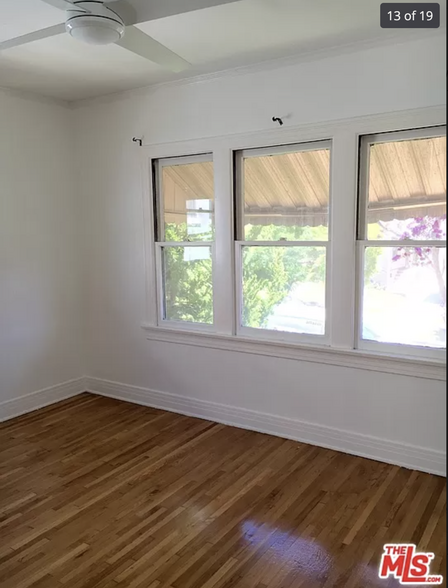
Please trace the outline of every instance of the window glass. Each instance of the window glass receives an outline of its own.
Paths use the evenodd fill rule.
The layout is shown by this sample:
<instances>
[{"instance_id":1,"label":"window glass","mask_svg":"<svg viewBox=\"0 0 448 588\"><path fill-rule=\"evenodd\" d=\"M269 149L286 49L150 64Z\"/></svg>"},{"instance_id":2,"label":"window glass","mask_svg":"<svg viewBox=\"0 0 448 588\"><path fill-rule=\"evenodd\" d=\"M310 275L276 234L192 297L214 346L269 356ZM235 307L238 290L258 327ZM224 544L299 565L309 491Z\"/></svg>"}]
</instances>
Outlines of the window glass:
<instances>
[{"instance_id":1,"label":"window glass","mask_svg":"<svg viewBox=\"0 0 448 588\"><path fill-rule=\"evenodd\" d=\"M237 173L236 215L237 219L237 245L241 262L241 281L239 293L241 314L238 325L242 328L262 329L268 331L323 337L326 333L326 285L329 238L330 176L330 141L250 150L238 152L236 157Z\"/></svg>"},{"instance_id":2,"label":"window glass","mask_svg":"<svg viewBox=\"0 0 448 588\"><path fill-rule=\"evenodd\" d=\"M214 229L214 188L213 165L212 160L173 165L163 165L161 174L162 218L165 236L164 241L176 241L180 242L195 241L213 241Z\"/></svg>"},{"instance_id":3,"label":"window glass","mask_svg":"<svg viewBox=\"0 0 448 588\"><path fill-rule=\"evenodd\" d=\"M445 348L446 333L446 137L434 135L425 138L422 133L434 133L429 131L416 131L363 137L365 160L360 163L368 169L367 181L360 196L366 204L366 216L360 219L360 236L366 235L367 240L360 240L362 255L364 259L361 340L407 345L416 347ZM361 199L360 211L364 209Z\"/></svg>"},{"instance_id":4,"label":"window glass","mask_svg":"<svg viewBox=\"0 0 448 588\"><path fill-rule=\"evenodd\" d=\"M162 247L163 281L164 307L164 319L171 321L184 321L198 323L213 324L213 318L212 258L210 246L198 247L175 247Z\"/></svg>"},{"instance_id":5,"label":"window glass","mask_svg":"<svg viewBox=\"0 0 448 588\"><path fill-rule=\"evenodd\" d=\"M433 137L428 138L375 143L370 146L368 185L367 234L368 240L446 240L446 137Z\"/></svg>"},{"instance_id":6,"label":"window glass","mask_svg":"<svg viewBox=\"0 0 448 588\"><path fill-rule=\"evenodd\" d=\"M317 335L325 335L325 295L326 247L286 247L244 246L242 253L243 285L242 326L279 331Z\"/></svg>"},{"instance_id":7,"label":"window glass","mask_svg":"<svg viewBox=\"0 0 448 588\"><path fill-rule=\"evenodd\" d=\"M268 155L242 157L242 176L244 216L244 239L248 241L263 240L279 240L320 241L328 239L330 163L330 149L321 149Z\"/></svg>"},{"instance_id":8,"label":"window glass","mask_svg":"<svg viewBox=\"0 0 448 588\"><path fill-rule=\"evenodd\" d=\"M446 248L422 247L368 247L365 252L362 339L386 343L391 343L438 348L445 347L446 333Z\"/></svg>"}]
</instances>

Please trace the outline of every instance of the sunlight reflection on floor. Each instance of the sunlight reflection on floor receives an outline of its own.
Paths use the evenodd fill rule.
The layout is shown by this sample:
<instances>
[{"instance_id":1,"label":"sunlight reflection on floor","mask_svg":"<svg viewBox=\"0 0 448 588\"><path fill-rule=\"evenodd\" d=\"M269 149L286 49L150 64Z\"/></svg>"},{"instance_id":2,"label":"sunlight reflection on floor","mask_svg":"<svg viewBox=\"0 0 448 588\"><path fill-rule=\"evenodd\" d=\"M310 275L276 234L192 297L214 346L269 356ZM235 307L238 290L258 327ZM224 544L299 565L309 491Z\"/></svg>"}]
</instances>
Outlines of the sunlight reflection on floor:
<instances>
[{"instance_id":1,"label":"sunlight reflection on floor","mask_svg":"<svg viewBox=\"0 0 448 588\"><path fill-rule=\"evenodd\" d=\"M265 523L259 523L249 520L242 523L243 539L250 545L257 547L264 543L269 550L270 565L275 566L277 571L282 570L285 575L293 571L305 578L322 581L329 573L332 567L333 559L329 553L320 545L312 540L298 537L293 533L278 530Z\"/></svg>"}]
</instances>

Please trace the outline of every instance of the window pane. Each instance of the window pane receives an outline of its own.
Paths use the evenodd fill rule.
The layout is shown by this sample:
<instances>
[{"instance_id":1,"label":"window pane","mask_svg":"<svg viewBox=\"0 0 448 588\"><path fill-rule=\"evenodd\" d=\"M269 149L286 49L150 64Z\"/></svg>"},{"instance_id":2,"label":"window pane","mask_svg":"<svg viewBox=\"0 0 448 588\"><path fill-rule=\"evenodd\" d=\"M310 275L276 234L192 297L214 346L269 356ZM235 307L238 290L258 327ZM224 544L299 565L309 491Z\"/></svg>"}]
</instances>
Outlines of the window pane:
<instances>
[{"instance_id":1,"label":"window pane","mask_svg":"<svg viewBox=\"0 0 448 588\"><path fill-rule=\"evenodd\" d=\"M244 240L300 240L304 241L317 240L328 240L329 189L330 177L330 149L321 150L296 152L274 155L244 158L243 163L244 236Z\"/></svg>"},{"instance_id":2,"label":"window pane","mask_svg":"<svg viewBox=\"0 0 448 588\"><path fill-rule=\"evenodd\" d=\"M325 334L325 293L326 247L287 247L247 246L242 248L243 284L242 325L249 327L297 333L321 335Z\"/></svg>"},{"instance_id":3,"label":"window pane","mask_svg":"<svg viewBox=\"0 0 448 588\"><path fill-rule=\"evenodd\" d=\"M368 239L377 240L400 240L409 239L438 240L446 238L446 137L441 137L381 143L370 145L370 161L368 195L367 231Z\"/></svg>"},{"instance_id":4,"label":"window pane","mask_svg":"<svg viewBox=\"0 0 448 588\"><path fill-rule=\"evenodd\" d=\"M184 321L209 324L213 324L212 256L210 247L199 247L162 247L162 253L164 288L164 319L172 321Z\"/></svg>"},{"instance_id":5,"label":"window pane","mask_svg":"<svg viewBox=\"0 0 448 588\"><path fill-rule=\"evenodd\" d=\"M162 166L161 179L163 220L165 233L164 241L184 241L213 240L214 208L214 189L213 162L199 162L168 166Z\"/></svg>"},{"instance_id":6,"label":"window pane","mask_svg":"<svg viewBox=\"0 0 448 588\"><path fill-rule=\"evenodd\" d=\"M365 258L365 266L362 339L393 343L440 348L445 347L446 333L446 252L445 248L396 247L367 247Z\"/></svg>"}]
</instances>

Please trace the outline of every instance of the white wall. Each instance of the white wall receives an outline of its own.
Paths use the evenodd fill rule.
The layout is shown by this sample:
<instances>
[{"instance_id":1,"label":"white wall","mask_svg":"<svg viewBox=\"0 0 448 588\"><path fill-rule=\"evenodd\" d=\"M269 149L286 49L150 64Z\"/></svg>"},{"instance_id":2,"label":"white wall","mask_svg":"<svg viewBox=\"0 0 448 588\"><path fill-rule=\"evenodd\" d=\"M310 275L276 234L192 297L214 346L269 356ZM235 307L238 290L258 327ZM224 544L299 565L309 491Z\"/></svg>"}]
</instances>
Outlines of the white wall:
<instances>
[{"instance_id":1,"label":"white wall","mask_svg":"<svg viewBox=\"0 0 448 588\"><path fill-rule=\"evenodd\" d=\"M137 146L131 142L131 137L144 135L145 143L154 144L210 136L272 128L271 116L287 116L287 126L439 105L445 103L444 37L436 36L430 39L386 47L371 47L360 51L280 68L181 84L173 84L78 105L74 113L78 132L78 151L81 173L81 193L86 209L85 240L89 249L87 273L87 320L89 327L88 374L94 377L176 394L183 397L217 402L370 436L404 445L409 444L431 452L443 452L445 445L445 395L443 382L395 375L178 345L147 340L140 326L145 317L145 279L141 176Z\"/></svg>"},{"instance_id":2,"label":"white wall","mask_svg":"<svg viewBox=\"0 0 448 588\"><path fill-rule=\"evenodd\" d=\"M82 376L80 331L81 303L80 259L78 254L80 209L76 199L73 168L74 152L71 112L68 108L33 97L0 90L0 416L14 414L19 404L9 410L7 401L14 401L30 393Z\"/></svg>"}]
</instances>

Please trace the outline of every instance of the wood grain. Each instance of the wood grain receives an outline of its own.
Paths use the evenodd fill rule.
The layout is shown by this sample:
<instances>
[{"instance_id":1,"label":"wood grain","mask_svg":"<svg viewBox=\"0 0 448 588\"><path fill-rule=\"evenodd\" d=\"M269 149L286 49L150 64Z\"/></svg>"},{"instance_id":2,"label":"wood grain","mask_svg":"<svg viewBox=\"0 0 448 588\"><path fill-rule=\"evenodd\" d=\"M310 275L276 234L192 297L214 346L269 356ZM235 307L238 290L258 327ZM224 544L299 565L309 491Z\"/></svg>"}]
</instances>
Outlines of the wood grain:
<instances>
[{"instance_id":1,"label":"wood grain","mask_svg":"<svg viewBox=\"0 0 448 588\"><path fill-rule=\"evenodd\" d=\"M380 581L376 575L384 542L415 542L419 548L437 553L431 572L446 574L446 482L441 478L278 438L87 394L81 395L0 425L0 585L5 588L361 588L400 586L396 581Z\"/></svg>"}]
</instances>

